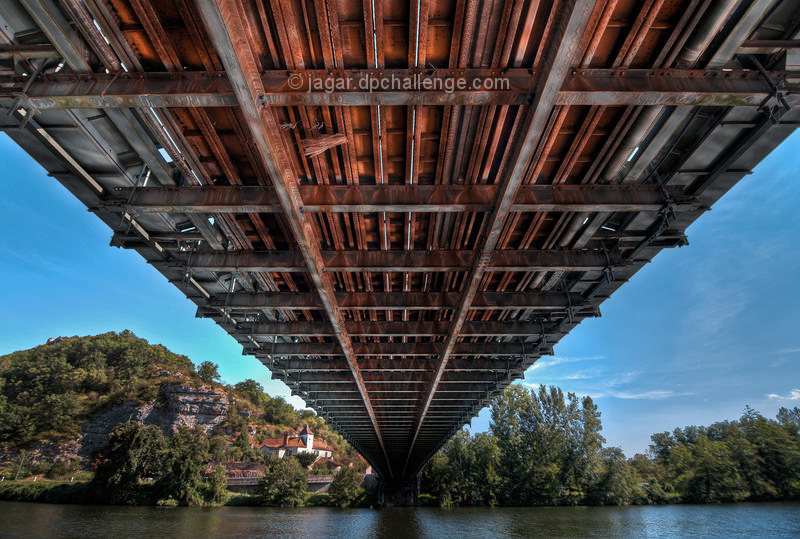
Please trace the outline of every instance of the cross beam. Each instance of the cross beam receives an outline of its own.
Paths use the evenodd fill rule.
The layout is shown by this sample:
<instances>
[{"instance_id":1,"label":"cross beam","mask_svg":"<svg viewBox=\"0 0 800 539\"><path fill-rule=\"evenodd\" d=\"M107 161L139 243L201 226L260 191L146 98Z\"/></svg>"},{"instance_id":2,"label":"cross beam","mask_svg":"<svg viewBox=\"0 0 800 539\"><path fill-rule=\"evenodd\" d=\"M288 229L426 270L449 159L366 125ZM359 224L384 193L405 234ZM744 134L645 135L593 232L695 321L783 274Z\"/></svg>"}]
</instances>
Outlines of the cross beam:
<instances>
[{"instance_id":1,"label":"cross beam","mask_svg":"<svg viewBox=\"0 0 800 539\"><path fill-rule=\"evenodd\" d=\"M344 357L338 343L333 342L323 343L274 343L266 342L257 347L248 341L244 346L243 354L269 359L286 356L317 356ZM441 353L444 343L407 343L397 342L387 343L352 343L353 356L395 356L399 357L422 356L434 356ZM521 343L476 343L462 342L454 345L452 355L457 356L520 356L524 353L530 353L536 350L535 344L526 346Z\"/></svg>"},{"instance_id":2,"label":"cross beam","mask_svg":"<svg viewBox=\"0 0 800 539\"><path fill-rule=\"evenodd\" d=\"M349 372L333 371L284 371L278 370L273 373L273 377L283 380L301 383L308 383L352 384L353 380ZM506 378L506 364L496 370L489 370L485 369L465 371L447 370L441 382L450 384L497 382L499 378ZM425 375L419 372L384 371L380 372L372 370L362 372L365 382L375 384L426 384L427 380ZM432 374L434 370L430 370L427 375Z\"/></svg>"},{"instance_id":3,"label":"cross beam","mask_svg":"<svg viewBox=\"0 0 800 539\"><path fill-rule=\"evenodd\" d=\"M340 292L336 294L340 309L396 310L401 309L426 310L436 310L453 308L458 305L459 294L454 292ZM487 292L478 292L472 306L476 309L510 309L515 308L560 309L581 303L584 298L579 294L573 293L532 291L526 292ZM253 293L237 293L211 297L206 303L211 307L222 307L233 310L282 309L321 309L321 304L313 294L271 292Z\"/></svg>"},{"instance_id":4,"label":"cross beam","mask_svg":"<svg viewBox=\"0 0 800 539\"><path fill-rule=\"evenodd\" d=\"M345 363L339 360L328 358L315 358L307 359L284 358L266 362L268 367L275 370L308 372L317 371L329 372L338 371L347 371L348 367ZM407 361L400 361L383 358L367 358L358 360L362 372L373 371L433 372L437 366L435 360L413 358ZM518 362L490 357L485 358L453 359L448 365L446 372L455 371L465 371L504 370L517 367Z\"/></svg>"},{"instance_id":5,"label":"cross beam","mask_svg":"<svg viewBox=\"0 0 800 539\"><path fill-rule=\"evenodd\" d=\"M450 323L445 321L360 321L348 320L345 325L350 336L391 336L402 337L425 336L442 336L447 334ZM242 324L238 326L242 335L250 335L254 337L291 336L305 336L309 337L334 335L332 328L327 321L309 321L263 322L252 324ZM465 322L462 332L463 336L541 336L544 322L492 321L473 321ZM545 332L554 328L549 322L545 327Z\"/></svg>"},{"instance_id":6,"label":"cross beam","mask_svg":"<svg viewBox=\"0 0 800 539\"><path fill-rule=\"evenodd\" d=\"M410 251L350 251L318 251L319 272L323 274L334 272L424 272L469 271L472 265L473 252L465 250L447 251L414 250ZM539 250L523 251L507 250L490 252L486 258L485 271L598 271L624 264L619 254L593 249L573 250ZM188 266L195 270L222 272L310 272L302 253L297 251L200 251L192 253L183 260L173 259L169 261L151 260L152 265L170 268L184 269ZM332 291L331 299L336 301L336 295Z\"/></svg>"},{"instance_id":7,"label":"cross beam","mask_svg":"<svg viewBox=\"0 0 800 539\"><path fill-rule=\"evenodd\" d=\"M382 212L437 212L491 211L498 193L498 185L365 185L303 185L298 187L304 212L340 212L359 213ZM674 204L676 210L696 207L696 199L682 194L681 188L661 188L655 185L629 185L527 185L520 188L510 209L514 212L550 211L561 212L628 212L659 211L668 201ZM277 213L282 209L277 196L272 188L264 186L211 186L197 187L118 189L113 197L95 209L109 211L134 211L138 213L242 213L246 212Z\"/></svg>"},{"instance_id":8,"label":"cross beam","mask_svg":"<svg viewBox=\"0 0 800 539\"><path fill-rule=\"evenodd\" d=\"M290 106L450 105L522 105L527 103L537 74L524 69L444 69L426 70L425 69L273 70L260 72L259 88L263 90L256 96L258 107ZM23 96L24 103L37 110L55 109L233 107L239 105L234 90L223 72L150 72L75 74L70 73L42 75L32 83L16 75L6 75L0 79L3 84L0 99L16 99ZM771 89L758 72L747 70L695 69L580 69L566 77L556 97L555 105L635 105L758 106L772 95ZM59 56L54 49L46 45L0 49L0 58L17 56L31 58ZM793 104L797 102L798 86L791 84L781 89ZM782 80L794 76L793 72L769 71L770 80Z\"/></svg>"}]
</instances>

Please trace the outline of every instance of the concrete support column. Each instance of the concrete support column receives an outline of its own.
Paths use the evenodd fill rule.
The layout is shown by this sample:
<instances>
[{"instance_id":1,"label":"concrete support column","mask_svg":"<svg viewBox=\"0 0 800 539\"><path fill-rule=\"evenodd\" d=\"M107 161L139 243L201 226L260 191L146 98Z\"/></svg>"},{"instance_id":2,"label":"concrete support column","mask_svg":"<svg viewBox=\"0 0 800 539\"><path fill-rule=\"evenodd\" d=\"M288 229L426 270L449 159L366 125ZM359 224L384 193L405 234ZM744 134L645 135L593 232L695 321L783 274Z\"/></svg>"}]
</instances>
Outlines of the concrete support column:
<instances>
[{"instance_id":1,"label":"concrete support column","mask_svg":"<svg viewBox=\"0 0 800 539\"><path fill-rule=\"evenodd\" d=\"M419 475L408 480L402 481L387 481L382 479L379 484L378 493L378 504L385 507L391 507L414 506L418 505L419 489Z\"/></svg>"}]
</instances>

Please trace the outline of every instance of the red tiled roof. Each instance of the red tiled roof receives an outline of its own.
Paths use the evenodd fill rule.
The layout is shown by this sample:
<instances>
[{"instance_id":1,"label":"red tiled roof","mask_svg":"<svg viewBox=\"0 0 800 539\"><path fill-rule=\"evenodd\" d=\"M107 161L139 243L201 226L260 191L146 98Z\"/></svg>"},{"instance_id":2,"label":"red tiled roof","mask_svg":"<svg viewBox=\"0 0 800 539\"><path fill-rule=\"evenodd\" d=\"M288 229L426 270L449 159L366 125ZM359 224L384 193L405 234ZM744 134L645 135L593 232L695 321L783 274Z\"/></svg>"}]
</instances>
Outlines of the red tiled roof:
<instances>
[{"instance_id":1,"label":"red tiled roof","mask_svg":"<svg viewBox=\"0 0 800 539\"><path fill-rule=\"evenodd\" d=\"M314 439L313 444L313 449L320 450L329 451L333 451L333 450L325 441L321 440Z\"/></svg>"},{"instance_id":2,"label":"red tiled roof","mask_svg":"<svg viewBox=\"0 0 800 539\"><path fill-rule=\"evenodd\" d=\"M288 448L297 447L306 447L301 438L290 438L286 444L281 447L285 447Z\"/></svg>"},{"instance_id":3,"label":"red tiled roof","mask_svg":"<svg viewBox=\"0 0 800 539\"><path fill-rule=\"evenodd\" d=\"M265 446L273 448L280 448L283 444L283 436L278 438L265 438L263 442L261 443L261 447L265 447Z\"/></svg>"},{"instance_id":4,"label":"red tiled roof","mask_svg":"<svg viewBox=\"0 0 800 539\"><path fill-rule=\"evenodd\" d=\"M261 447L268 447L272 449L305 448L307 447L302 438L298 437L293 437L288 439L287 443L284 444L284 438L267 438L261 443ZM313 439L313 449L332 452L334 449L323 440Z\"/></svg>"}]
</instances>

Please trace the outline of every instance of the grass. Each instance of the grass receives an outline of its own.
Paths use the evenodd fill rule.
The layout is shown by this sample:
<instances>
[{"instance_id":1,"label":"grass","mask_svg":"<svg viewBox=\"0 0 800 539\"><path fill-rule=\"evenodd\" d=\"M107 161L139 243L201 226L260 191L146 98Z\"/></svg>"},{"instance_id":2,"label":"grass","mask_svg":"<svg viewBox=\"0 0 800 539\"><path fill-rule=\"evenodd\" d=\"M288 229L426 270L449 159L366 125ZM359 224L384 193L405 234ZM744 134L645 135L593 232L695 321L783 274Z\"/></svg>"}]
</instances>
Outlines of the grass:
<instances>
[{"instance_id":1,"label":"grass","mask_svg":"<svg viewBox=\"0 0 800 539\"><path fill-rule=\"evenodd\" d=\"M0 500L11 501L70 504L89 503L89 484L83 481L67 482L43 480L31 481L19 481L7 480L0 482Z\"/></svg>"}]
</instances>

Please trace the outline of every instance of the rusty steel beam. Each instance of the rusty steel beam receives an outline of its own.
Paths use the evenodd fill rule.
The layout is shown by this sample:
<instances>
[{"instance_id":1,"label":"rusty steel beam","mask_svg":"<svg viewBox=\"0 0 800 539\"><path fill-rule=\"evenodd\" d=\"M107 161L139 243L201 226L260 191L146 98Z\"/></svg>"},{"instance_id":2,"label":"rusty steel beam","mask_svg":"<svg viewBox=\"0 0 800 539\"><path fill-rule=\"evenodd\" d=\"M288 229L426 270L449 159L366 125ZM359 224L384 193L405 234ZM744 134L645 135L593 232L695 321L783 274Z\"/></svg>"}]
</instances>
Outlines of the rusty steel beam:
<instances>
[{"instance_id":1,"label":"rusty steel beam","mask_svg":"<svg viewBox=\"0 0 800 539\"><path fill-rule=\"evenodd\" d=\"M259 94L258 107L289 106L456 105L523 105L527 103L537 75L525 69L438 69L433 72L410 68L406 69L378 69L265 71L260 75L263 93ZM224 72L132 72L81 74L64 73L43 75L27 87L23 96L20 91L28 81L13 74L0 78L5 88L0 91L0 99L23 97L25 102L37 110L56 109L236 107L239 102ZM554 104L567 105L758 106L772 94L770 88L757 72L745 70L694 69L581 69L566 78ZM29 46L0 47L0 57L44 58L58 56L52 46ZM416 85L415 89L359 87L365 85L404 80ZM782 89L796 103L799 87L789 84ZM350 81L351 89L325 89L334 81ZM478 81L489 81L502 89L487 89L474 84ZM769 72L773 81L786 78L786 72ZM762 45L742 50L761 50ZM768 48L776 49L772 42L767 42Z\"/></svg>"},{"instance_id":2,"label":"rusty steel beam","mask_svg":"<svg viewBox=\"0 0 800 539\"><path fill-rule=\"evenodd\" d=\"M378 358L359 359L359 364L362 371L383 371L434 372L436 365L436 360L413 358L407 361ZM317 371L332 372L346 370L347 366L342 360L316 358L308 359L300 359L289 358L275 360L267 365L272 369L288 371L301 371L306 372ZM517 364L504 359L488 358L475 358L465 359L453 359L448 365L446 372L455 371L466 371L503 370L516 368Z\"/></svg>"},{"instance_id":3,"label":"rusty steel beam","mask_svg":"<svg viewBox=\"0 0 800 539\"><path fill-rule=\"evenodd\" d=\"M359 213L386 212L444 212L491 211L499 188L495 185L301 185L299 189L303 212L336 212ZM527 185L520 188L510 210L514 212L629 212L660 211L667 201L665 194L678 211L697 207L696 200L683 194L680 188L662 188L656 185L628 185ZM277 213L283 210L273 189L266 186L205 186L168 188L154 187L131 189L121 188L95 210L110 211L134 211L138 213Z\"/></svg>"},{"instance_id":4,"label":"rusty steel beam","mask_svg":"<svg viewBox=\"0 0 800 539\"><path fill-rule=\"evenodd\" d=\"M309 383L352 384L352 378L348 372L334 371L325 372L315 371L278 371L273 373L273 378L302 384ZM479 383L495 383L500 379L506 379L505 365L502 369L494 370L460 371L447 370L440 383L460 384ZM407 384L412 385L429 383L426 379L417 372L383 371L365 371L363 373L365 383L380 384ZM431 370L429 374L435 372Z\"/></svg>"},{"instance_id":5,"label":"rusty steel beam","mask_svg":"<svg viewBox=\"0 0 800 539\"><path fill-rule=\"evenodd\" d=\"M353 379L362 397L384 456L389 475L393 476L390 460L363 380L357 364L351 340L344 327L344 319L338 308L332 280L324 271L324 264L319 248L320 244L308 215L302 211L302 201L297 190L298 182L285 147L274 139L280 128L272 111L258 105L265 92L259 61L250 43L241 4L235 0L200 0L197 5L215 49L225 67L228 79L233 87L241 111L250 130L258 154L273 183L284 211L283 216L288 223L306 264L310 276L336 334L339 346L351 368Z\"/></svg>"},{"instance_id":6,"label":"rusty steel beam","mask_svg":"<svg viewBox=\"0 0 800 539\"><path fill-rule=\"evenodd\" d=\"M581 69L567 79L559 94L556 105L591 105L610 106L633 105L708 106L760 106L774 94L768 83L757 71L735 70L625 69ZM781 88L788 102L796 103L800 95L800 87L795 84L786 84ZM770 76L775 80L784 80L787 73L773 72Z\"/></svg>"},{"instance_id":7,"label":"rusty steel beam","mask_svg":"<svg viewBox=\"0 0 800 539\"><path fill-rule=\"evenodd\" d=\"M464 250L452 251L318 251L318 261L322 273L339 272L421 272L467 271L471 269L473 252ZM598 271L624 264L618 253L592 249L573 250L539 250L523 251L507 250L494 252L486 256L485 271ZM195 270L222 272L305 272L309 270L300 251L200 251L192 253L184 259L160 260L150 260L154 266L181 268L191 267ZM336 301L336 295L332 292L331 299Z\"/></svg>"},{"instance_id":8,"label":"rusty steel beam","mask_svg":"<svg viewBox=\"0 0 800 539\"><path fill-rule=\"evenodd\" d=\"M553 38L543 62L544 68L534 92L534 102L525 112L522 125L524 132L508 150L510 162L500 182L496 205L480 238L472 269L464 287L461 301L454 315L452 326L441 353L439 365L422 404L412 437L404 468L403 476L410 462L417 439L424 423L433 398L436 393L450 357L455 353L458 346L457 341L473 300L488 269L489 263L499 242L502 231L519 187L522 183L527 168L535 153L553 108L556 104L559 92L572 66L576 65L581 37L585 32L594 4L591 0L566 1L559 12L559 19L555 24Z\"/></svg>"},{"instance_id":9,"label":"rusty steel beam","mask_svg":"<svg viewBox=\"0 0 800 539\"><path fill-rule=\"evenodd\" d=\"M0 59L19 58L33 59L38 58L57 58L61 56L54 46L47 44L25 44L21 45L15 44L2 44L0 47Z\"/></svg>"},{"instance_id":10,"label":"rusty steel beam","mask_svg":"<svg viewBox=\"0 0 800 539\"><path fill-rule=\"evenodd\" d=\"M455 292L336 292L339 308L346 309L373 310L437 310L453 308L458 305L459 294ZM205 304L210 307L223 308L233 311L255 311L261 309L283 309L314 310L323 308L316 294L309 293L272 292L248 293L236 293L208 298ZM527 292L486 292L478 292L471 308L488 310L521 309L559 309L580 304L584 300L580 294L570 293L533 291ZM209 318L219 317L219 311L203 307L198 310L197 316Z\"/></svg>"},{"instance_id":11,"label":"rusty steel beam","mask_svg":"<svg viewBox=\"0 0 800 539\"><path fill-rule=\"evenodd\" d=\"M450 324L445 321L364 321L346 320L347 332L352 336L442 336L447 334ZM237 327L241 335L249 335L255 338L278 336L332 336L334 331L327 321L315 321L301 320L299 321L271 322L261 322L254 324L241 324ZM511 321L485 321L475 320L466 322L462 331L462 336L541 336L543 325L546 332L554 326L536 321L527 322ZM564 304L561 308L569 306Z\"/></svg>"},{"instance_id":12,"label":"rusty steel beam","mask_svg":"<svg viewBox=\"0 0 800 539\"><path fill-rule=\"evenodd\" d=\"M257 348L250 344L244 344L243 355L253 355L259 358L265 358L285 356L318 356L343 357L343 353L335 342L327 343L267 343L262 347ZM387 343L352 343L353 354L357 356L431 356L439 354L443 347L444 343ZM530 343L527 347L521 343L470 343L463 342L453 345L453 356L519 356L530 353L535 349Z\"/></svg>"},{"instance_id":13,"label":"rusty steel beam","mask_svg":"<svg viewBox=\"0 0 800 539\"><path fill-rule=\"evenodd\" d=\"M305 392L312 393L349 394L358 393L356 387L344 383L338 384L332 384L313 382L304 383L296 380L287 380L287 385L301 393ZM496 385L494 380L484 382L460 383L448 384L437 389L437 394L450 395L459 397L463 395L465 400L473 398L467 395L473 393L480 396L485 396L492 385ZM396 395L408 395L409 400L418 398L420 389L414 387L410 384L397 383L393 384L380 384L370 382L367 386L370 393ZM412 425L416 423L419 415L415 414L411 419ZM366 417L364 421L370 421Z\"/></svg>"}]
</instances>

